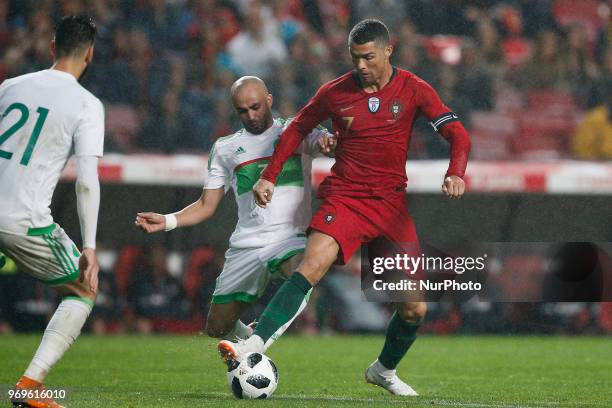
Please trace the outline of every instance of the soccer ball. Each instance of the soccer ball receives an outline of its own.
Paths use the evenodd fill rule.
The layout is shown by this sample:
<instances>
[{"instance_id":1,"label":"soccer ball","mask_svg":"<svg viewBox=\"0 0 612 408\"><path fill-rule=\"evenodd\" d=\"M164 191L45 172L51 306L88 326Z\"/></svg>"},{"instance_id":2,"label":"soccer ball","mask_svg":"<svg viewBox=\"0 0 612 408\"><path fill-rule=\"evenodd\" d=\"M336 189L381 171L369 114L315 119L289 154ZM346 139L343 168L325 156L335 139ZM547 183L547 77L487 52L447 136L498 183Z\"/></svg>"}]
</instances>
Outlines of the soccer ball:
<instances>
[{"instance_id":1,"label":"soccer ball","mask_svg":"<svg viewBox=\"0 0 612 408\"><path fill-rule=\"evenodd\" d=\"M230 388L235 397L242 399L265 399L270 397L276 389L278 382L278 375L276 365L266 356L259 353L248 353L242 361L232 361L228 367L227 377Z\"/></svg>"}]
</instances>

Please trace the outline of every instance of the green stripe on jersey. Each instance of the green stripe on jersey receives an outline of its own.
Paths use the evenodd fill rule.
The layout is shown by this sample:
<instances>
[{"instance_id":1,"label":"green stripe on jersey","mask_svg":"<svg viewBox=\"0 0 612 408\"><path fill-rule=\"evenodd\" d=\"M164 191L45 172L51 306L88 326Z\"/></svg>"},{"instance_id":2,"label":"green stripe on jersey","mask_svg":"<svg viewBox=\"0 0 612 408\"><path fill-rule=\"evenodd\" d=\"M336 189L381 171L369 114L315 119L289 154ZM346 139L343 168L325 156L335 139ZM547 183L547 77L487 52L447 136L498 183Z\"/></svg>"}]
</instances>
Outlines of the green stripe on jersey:
<instances>
[{"instance_id":1,"label":"green stripe on jersey","mask_svg":"<svg viewBox=\"0 0 612 408\"><path fill-rule=\"evenodd\" d=\"M267 159L260 159L241 167L235 171L237 183L237 191L239 196L250 191L260 177L263 170L270 160ZM276 186L295 186L304 187L304 178L301 160L301 156L295 155L289 158L285 163L280 174L276 180Z\"/></svg>"},{"instance_id":2,"label":"green stripe on jersey","mask_svg":"<svg viewBox=\"0 0 612 408\"><path fill-rule=\"evenodd\" d=\"M212 147L209 153L207 166L207 170L210 171L211 169L212 161L214 156L216 152L216 142Z\"/></svg>"},{"instance_id":3,"label":"green stripe on jersey","mask_svg":"<svg viewBox=\"0 0 612 408\"><path fill-rule=\"evenodd\" d=\"M235 292L235 293L220 295L213 295L211 302L217 304L223 304L230 303L236 301L247 303L252 303L258 300L258 296L243 292Z\"/></svg>"},{"instance_id":4,"label":"green stripe on jersey","mask_svg":"<svg viewBox=\"0 0 612 408\"><path fill-rule=\"evenodd\" d=\"M56 227L55 223L52 224L45 227L35 228L29 228L27 232L28 237L29 236L36 236L49 234L54 231Z\"/></svg>"},{"instance_id":5,"label":"green stripe on jersey","mask_svg":"<svg viewBox=\"0 0 612 408\"><path fill-rule=\"evenodd\" d=\"M228 140L236 136L237 134L242 132L242 130L230 135L224 136L217 138L217 139L211 148L208 158L208 169L210 172L211 168L211 164L214 157L217 152L217 143L226 140Z\"/></svg>"}]
</instances>

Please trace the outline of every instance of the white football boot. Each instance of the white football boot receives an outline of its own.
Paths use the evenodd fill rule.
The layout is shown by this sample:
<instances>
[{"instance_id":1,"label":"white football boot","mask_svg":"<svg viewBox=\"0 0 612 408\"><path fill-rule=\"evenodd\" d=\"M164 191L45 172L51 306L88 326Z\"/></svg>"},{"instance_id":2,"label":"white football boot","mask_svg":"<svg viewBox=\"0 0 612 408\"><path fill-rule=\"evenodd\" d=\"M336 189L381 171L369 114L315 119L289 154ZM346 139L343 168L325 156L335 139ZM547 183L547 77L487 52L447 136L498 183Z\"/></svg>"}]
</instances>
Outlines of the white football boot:
<instances>
[{"instance_id":1,"label":"white football boot","mask_svg":"<svg viewBox=\"0 0 612 408\"><path fill-rule=\"evenodd\" d=\"M254 335L245 340L239 338L237 341L221 340L218 344L218 350L221 357L227 365L234 361L241 361L242 357L248 353L255 352L263 354L265 351L264 343L260 336Z\"/></svg>"},{"instance_id":2,"label":"white football boot","mask_svg":"<svg viewBox=\"0 0 612 408\"><path fill-rule=\"evenodd\" d=\"M367 368L365 372L365 379L367 383L382 387L394 395L409 396L418 396L418 393L410 386L401 380L397 375L395 370L390 370L386 368L377 360Z\"/></svg>"}]
</instances>

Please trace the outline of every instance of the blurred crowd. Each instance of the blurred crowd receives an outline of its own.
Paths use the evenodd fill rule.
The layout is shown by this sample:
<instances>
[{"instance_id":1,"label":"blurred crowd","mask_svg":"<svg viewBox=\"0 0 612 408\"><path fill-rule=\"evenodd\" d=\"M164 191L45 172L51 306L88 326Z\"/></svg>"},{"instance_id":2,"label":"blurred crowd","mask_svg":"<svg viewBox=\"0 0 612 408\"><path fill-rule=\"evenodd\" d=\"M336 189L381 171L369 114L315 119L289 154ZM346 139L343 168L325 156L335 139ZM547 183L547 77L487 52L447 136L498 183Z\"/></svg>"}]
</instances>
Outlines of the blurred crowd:
<instances>
[{"instance_id":1,"label":"blurred crowd","mask_svg":"<svg viewBox=\"0 0 612 408\"><path fill-rule=\"evenodd\" d=\"M227 96L230 85L239 75L257 75L266 80L273 95L276 116L290 117L305 104L321 84L351 69L346 36L354 23L368 17L381 18L389 27L395 47L393 63L430 81L445 102L461 116L475 138L475 159L555 158L612 159L612 129L609 98L612 93L612 20L609 1L595 0L171 0L0 0L0 80L51 66L48 46L54 23L62 15L88 13L95 19L99 35L95 45L95 59L84 80L84 85L105 102L107 118L107 152L206 152L216 139L240 127ZM423 120L417 123L411 153L414 158L434 158L446 156L446 144L435 136Z\"/></svg>"},{"instance_id":2,"label":"blurred crowd","mask_svg":"<svg viewBox=\"0 0 612 408\"><path fill-rule=\"evenodd\" d=\"M224 257L221 249L208 246L199 247L187 252L169 251L162 245L140 246L128 245L116 251L99 243L100 283L96 304L85 330L96 335L123 333L195 333L203 331L214 288L215 281L223 266ZM514 303L485 301L473 299L459 302L429 302L428 315L422 331L440 334L465 333L494 333L499 334L522 333L612 334L612 303L566 302L526 302ZM304 334L349 333L379 333L385 330L386 323L393 311L389 305L364 301L361 286L361 273L359 257L355 255L345 267L334 267L314 290L308 305L290 330ZM0 265L0 334L42 331L59 301L55 292L43 284L18 271L18 267L7 257ZM517 293L541 291L541 258L521 255L511 257L507 264L509 279L490 275L504 294L518 298ZM242 321L249 323L257 318L283 281L278 279L271 281L263 296L242 317Z\"/></svg>"}]
</instances>

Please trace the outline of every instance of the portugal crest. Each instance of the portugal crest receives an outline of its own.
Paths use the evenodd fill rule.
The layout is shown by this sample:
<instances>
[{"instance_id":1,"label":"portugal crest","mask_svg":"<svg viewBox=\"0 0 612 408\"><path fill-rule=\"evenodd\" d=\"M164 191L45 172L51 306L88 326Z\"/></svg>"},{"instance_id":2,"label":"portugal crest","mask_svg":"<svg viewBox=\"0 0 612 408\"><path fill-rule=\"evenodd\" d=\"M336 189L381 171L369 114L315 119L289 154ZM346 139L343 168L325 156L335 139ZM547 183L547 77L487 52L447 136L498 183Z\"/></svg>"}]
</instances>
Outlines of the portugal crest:
<instances>
[{"instance_id":1,"label":"portugal crest","mask_svg":"<svg viewBox=\"0 0 612 408\"><path fill-rule=\"evenodd\" d=\"M403 106L399 100L393 100L391 104L390 105L390 111L394 119L397 120L400 116L401 113L403 109Z\"/></svg>"},{"instance_id":2,"label":"portugal crest","mask_svg":"<svg viewBox=\"0 0 612 408\"><path fill-rule=\"evenodd\" d=\"M380 104L380 99L377 97L370 97L368 101L368 106L371 113L375 113L379 110Z\"/></svg>"}]
</instances>

